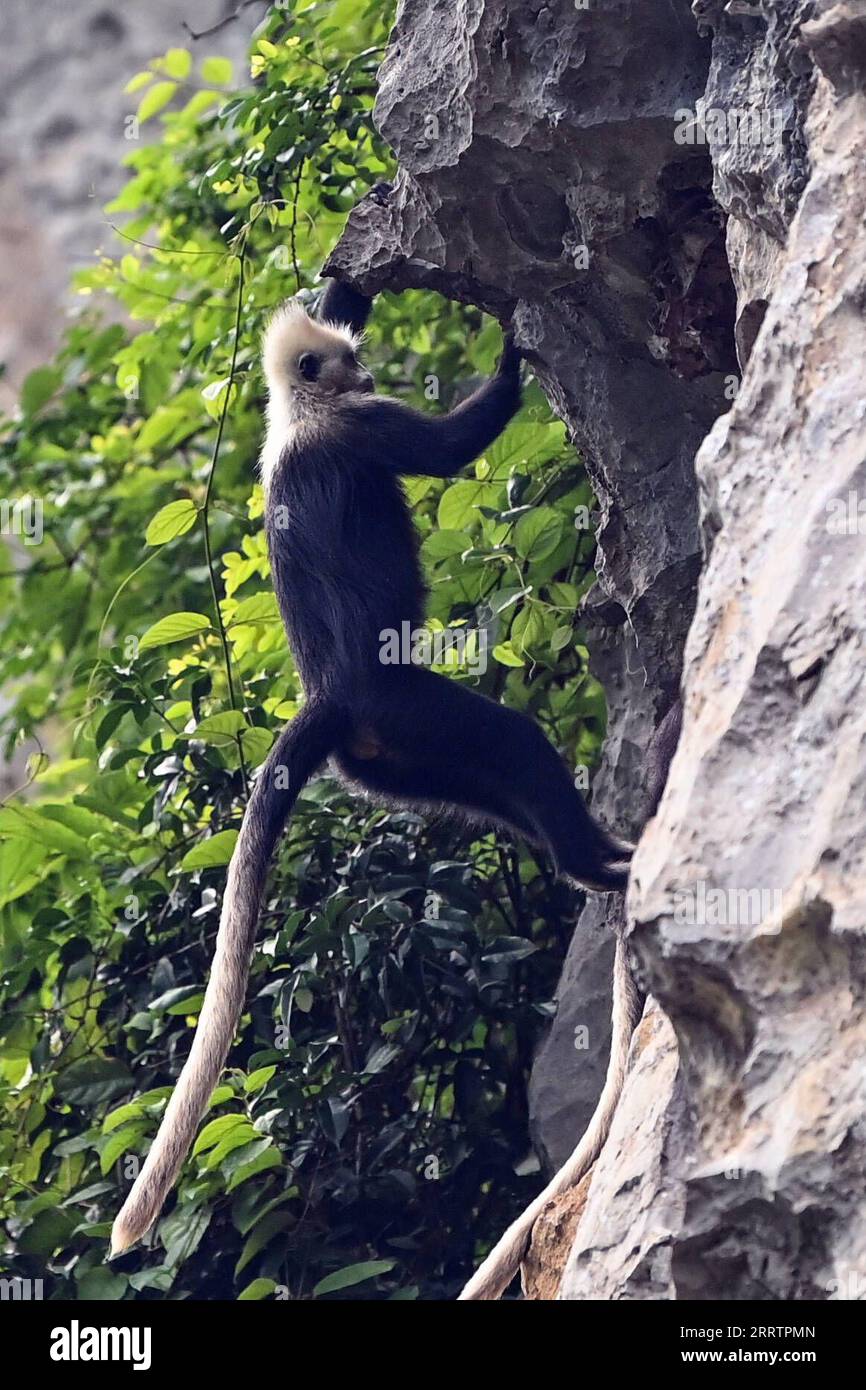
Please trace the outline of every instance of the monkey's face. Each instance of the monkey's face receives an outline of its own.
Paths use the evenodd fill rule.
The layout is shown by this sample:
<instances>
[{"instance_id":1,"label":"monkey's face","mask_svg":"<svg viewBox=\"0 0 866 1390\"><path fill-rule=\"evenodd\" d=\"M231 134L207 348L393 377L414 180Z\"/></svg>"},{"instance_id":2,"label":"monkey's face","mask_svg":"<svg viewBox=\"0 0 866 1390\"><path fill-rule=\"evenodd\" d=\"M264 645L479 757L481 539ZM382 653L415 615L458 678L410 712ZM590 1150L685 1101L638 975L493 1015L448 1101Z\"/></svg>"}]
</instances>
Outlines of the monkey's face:
<instances>
[{"instance_id":1,"label":"monkey's face","mask_svg":"<svg viewBox=\"0 0 866 1390\"><path fill-rule=\"evenodd\" d=\"M268 328L264 343L264 366L271 392L282 390L299 400L331 399L348 392L373 392L374 382L371 373L357 360L357 340L348 330L340 326L316 322L310 318L296 301L291 301L275 315Z\"/></svg>"},{"instance_id":2,"label":"monkey's face","mask_svg":"<svg viewBox=\"0 0 866 1390\"><path fill-rule=\"evenodd\" d=\"M342 343L315 348L305 347L288 363L294 389L313 393L323 397L331 397L352 391L371 392L375 389L372 374L358 362L355 349L342 340Z\"/></svg>"}]
</instances>

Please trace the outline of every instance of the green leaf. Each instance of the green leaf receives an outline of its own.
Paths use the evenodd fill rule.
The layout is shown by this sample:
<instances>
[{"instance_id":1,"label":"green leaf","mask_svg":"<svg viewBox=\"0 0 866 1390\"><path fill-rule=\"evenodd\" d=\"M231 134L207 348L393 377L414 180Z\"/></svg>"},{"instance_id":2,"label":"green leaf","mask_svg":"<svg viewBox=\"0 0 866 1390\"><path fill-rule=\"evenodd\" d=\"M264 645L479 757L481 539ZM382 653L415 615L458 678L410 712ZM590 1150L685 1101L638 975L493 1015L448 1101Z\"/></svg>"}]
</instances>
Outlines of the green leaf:
<instances>
[{"instance_id":1,"label":"green leaf","mask_svg":"<svg viewBox=\"0 0 866 1390\"><path fill-rule=\"evenodd\" d=\"M119 1157L128 1150L136 1147L147 1131L148 1126L146 1122L139 1122L122 1126L113 1132L104 1143L100 1145L100 1169L104 1177L108 1174Z\"/></svg>"},{"instance_id":2,"label":"green leaf","mask_svg":"<svg viewBox=\"0 0 866 1390\"><path fill-rule=\"evenodd\" d=\"M263 1088L272 1078L276 1072L276 1065L271 1065L257 1069L246 1077L244 1083L244 1089L247 1094L251 1094Z\"/></svg>"},{"instance_id":3,"label":"green leaf","mask_svg":"<svg viewBox=\"0 0 866 1390\"><path fill-rule=\"evenodd\" d=\"M182 114L186 117L192 119L197 117L219 100L219 93L208 90L201 90L194 93L182 109Z\"/></svg>"},{"instance_id":4,"label":"green leaf","mask_svg":"<svg viewBox=\"0 0 866 1390\"><path fill-rule=\"evenodd\" d=\"M363 1069L365 1074L377 1074L384 1070L401 1052L401 1046L387 1042L374 1049L370 1055Z\"/></svg>"},{"instance_id":5,"label":"green leaf","mask_svg":"<svg viewBox=\"0 0 866 1390\"><path fill-rule=\"evenodd\" d=\"M267 1215L257 1223L245 1243L234 1270L235 1277L239 1276L254 1257L262 1250L279 1234L292 1224L294 1219L290 1213L276 1211Z\"/></svg>"},{"instance_id":6,"label":"green leaf","mask_svg":"<svg viewBox=\"0 0 866 1390\"><path fill-rule=\"evenodd\" d=\"M141 1117L142 1107L138 1099L121 1106L110 1112L103 1121L102 1128L103 1134L109 1134L131 1119Z\"/></svg>"},{"instance_id":7,"label":"green leaf","mask_svg":"<svg viewBox=\"0 0 866 1390\"><path fill-rule=\"evenodd\" d=\"M127 1290L129 1282L128 1277L124 1274L117 1273L105 1265L100 1265L87 1270L80 1274L76 1273L76 1280L78 1299L85 1301L115 1301L123 1298Z\"/></svg>"},{"instance_id":8,"label":"green leaf","mask_svg":"<svg viewBox=\"0 0 866 1390\"><path fill-rule=\"evenodd\" d=\"M556 548L562 536L564 522L561 515L549 507L538 507L520 517L514 529L514 543L519 555L526 560L537 563L547 558Z\"/></svg>"},{"instance_id":9,"label":"green leaf","mask_svg":"<svg viewBox=\"0 0 866 1390\"><path fill-rule=\"evenodd\" d=\"M144 123L165 108L174 96L177 90L177 84L169 81L161 81L154 84L145 94L139 104L137 115L139 122Z\"/></svg>"},{"instance_id":10,"label":"green leaf","mask_svg":"<svg viewBox=\"0 0 866 1390\"><path fill-rule=\"evenodd\" d=\"M56 367L44 366L31 371L25 378L21 390L20 400L22 410L25 416L33 416L52 397L62 384L62 374Z\"/></svg>"},{"instance_id":11,"label":"green leaf","mask_svg":"<svg viewBox=\"0 0 866 1390\"><path fill-rule=\"evenodd\" d=\"M194 991L190 994L184 989L184 998L171 1004L165 1005L163 1011L172 1016L178 1016L195 1015L200 1011L204 997L204 991Z\"/></svg>"},{"instance_id":12,"label":"green leaf","mask_svg":"<svg viewBox=\"0 0 866 1390\"><path fill-rule=\"evenodd\" d=\"M62 1099L73 1105L86 1106L94 1105L111 1100L131 1088L132 1079L126 1067L121 1062L97 1057L87 1057L74 1062L60 1072L55 1083L55 1090Z\"/></svg>"},{"instance_id":13,"label":"green leaf","mask_svg":"<svg viewBox=\"0 0 866 1390\"><path fill-rule=\"evenodd\" d=\"M110 832L112 828L105 818L91 811L72 803L42 804L40 808L41 815L53 823L65 827L84 841L92 835L100 833L104 834Z\"/></svg>"},{"instance_id":14,"label":"green leaf","mask_svg":"<svg viewBox=\"0 0 866 1390\"><path fill-rule=\"evenodd\" d=\"M231 388L229 404L233 403L237 393L237 385L227 378L210 382L200 393L204 401L206 410L212 419L219 420L224 410L229 409L226 400L226 392Z\"/></svg>"},{"instance_id":15,"label":"green leaf","mask_svg":"<svg viewBox=\"0 0 866 1390\"><path fill-rule=\"evenodd\" d=\"M21 1254L48 1257L70 1240L76 1224L76 1218L70 1211L56 1210L40 1210L18 1237L18 1249Z\"/></svg>"},{"instance_id":16,"label":"green leaf","mask_svg":"<svg viewBox=\"0 0 866 1390\"><path fill-rule=\"evenodd\" d=\"M249 1127L249 1122L245 1116L239 1113L234 1113L218 1117L207 1124L198 1137L192 1150L192 1155L197 1156L218 1144L229 1134L240 1127Z\"/></svg>"},{"instance_id":17,"label":"green leaf","mask_svg":"<svg viewBox=\"0 0 866 1390\"><path fill-rule=\"evenodd\" d=\"M264 761L268 754L274 741L274 737L270 730L257 727L246 727L241 736L241 743L245 760L250 767L257 767Z\"/></svg>"},{"instance_id":18,"label":"green leaf","mask_svg":"<svg viewBox=\"0 0 866 1390\"><path fill-rule=\"evenodd\" d=\"M448 487L440 499L437 518L439 527L444 530L460 531L471 526L480 520L479 508L490 503L497 490L486 483L462 480ZM464 550L471 545L471 538L465 538Z\"/></svg>"},{"instance_id":19,"label":"green leaf","mask_svg":"<svg viewBox=\"0 0 866 1390\"><path fill-rule=\"evenodd\" d=\"M220 1167L223 1174L229 1176L226 1190L229 1194L250 1178L255 1177L267 1170L283 1167L281 1156L270 1141L257 1141L244 1149L230 1155ZM253 1157L247 1158L248 1152Z\"/></svg>"},{"instance_id":20,"label":"green leaf","mask_svg":"<svg viewBox=\"0 0 866 1390\"><path fill-rule=\"evenodd\" d=\"M154 73L149 70L142 70L135 74L126 84L123 91L128 94L133 94L149 84L153 79Z\"/></svg>"},{"instance_id":21,"label":"green leaf","mask_svg":"<svg viewBox=\"0 0 866 1390\"><path fill-rule=\"evenodd\" d=\"M432 562L444 560L461 554L468 548L469 540L464 531L449 531L440 529L431 533L424 541L422 545L422 554L425 560Z\"/></svg>"},{"instance_id":22,"label":"green leaf","mask_svg":"<svg viewBox=\"0 0 866 1390\"><path fill-rule=\"evenodd\" d=\"M205 57L201 64L201 76L204 82L219 85L229 84L232 80L233 74L233 66L230 60L222 57Z\"/></svg>"},{"instance_id":23,"label":"green leaf","mask_svg":"<svg viewBox=\"0 0 866 1390\"><path fill-rule=\"evenodd\" d=\"M163 1293L168 1293L173 1285L175 1275L172 1270L161 1267L157 1267L138 1272L129 1276L129 1285L137 1291L151 1288Z\"/></svg>"},{"instance_id":24,"label":"green leaf","mask_svg":"<svg viewBox=\"0 0 866 1390\"><path fill-rule=\"evenodd\" d=\"M277 1287L275 1281L269 1278L256 1278L238 1295L238 1301L244 1301L261 1300L271 1295Z\"/></svg>"},{"instance_id":25,"label":"green leaf","mask_svg":"<svg viewBox=\"0 0 866 1390\"><path fill-rule=\"evenodd\" d=\"M498 644L493 649L493 657L502 665L513 668L525 666L524 660L519 654L515 652L510 641Z\"/></svg>"},{"instance_id":26,"label":"green leaf","mask_svg":"<svg viewBox=\"0 0 866 1390\"><path fill-rule=\"evenodd\" d=\"M578 589L572 584L562 581L556 581L547 586L547 596L551 604L567 611L576 611L579 601Z\"/></svg>"},{"instance_id":27,"label":"green leaf","mask_svg":"<svg viewBox=\"0 0 866 1390\"><path fill-rule=\"evenodd\" d=\"M266 622L279 622L279 611L274 593L264 592L251 596L239 603L230 623L231 628L247 623Z\"/></svg>"},{"instance_id":28,"label":"green leaf","mask_svg":"<svg viewBox=\"0 0 866 1390\"><path fill-rule=\"evenodd\" d=\"M184 640L211 629L211 623L206 616L193 612L176 612L160 620L145 632L140 640L139 647L141 651Z\"/></svg>"},{"instance_id":29,"label":"green leaf","mask_svg":"<svg viewBox=\"0 0 866 1390\"><path fill-rule=\"evenodd\" d=\"M182 871L189 871L222 866L228 864L238 838L238 830L231 829L219 832L195 845L184 856L179 866Z\"/></svg>"},{"instance_id":30,"label":"green leaf","mask_svg":"<svg viewBox=\"0 0 866 1390\"><path fill-rule=\"evenodd\" d=\"M187 411L182 407L176 406L159 406L144 424L137 438L138 448L144 452L150 451L171 438L176 433L187 425L189 418Z\"/></svg>"},{"instance_id":31,"label":"green leaf","mask_svg":"<svg viewBox=\"0 0 866 1390\"><path fill-rule=\"evenodd\" d=\"M105 1118L102 1125L103 1134L111 1133L117 1128L131 1120L141 1117L147 1108L156 1104L160 1101L167 1099L171 1092L171 1087L161 1087L141 1094L133 1101L122 1105L109 1113Z\"/></svg>"},{"instance_id":32,"label":"green leaf","mask_svg":"<svg viewBox=\"0 0 866 1390\"><path fill-rule=\"evenodd\" d=\"M379 1260L363 1262L347 1266L326 1277L317 1283L313 1290L313 1297L317 1297L351 1287L388 1272L394 1268L396 1260Z\"/></svg>"},{"instance_id":33,"label":"green leaf","mask_svg":"<svg viewBox=\"0 0 866 1390\"><path fill-rule=\"evenodd\" d=\"M82 857L87 854L87 845L85 840L69 827L57 822L34 808L16 803L10 803L0 809L0 835L34 841L56 852Z\"/></svg>"},{"instance_id":34,"label":"green leaf","mask_svg":"<svg viewBox=\"0 0 866 1390\"><path fill-rule=\"evenodd\" d=\"M489 949L485 949L482 957L485 962L494 964L525 959L536 952L538 948L535 944L521 937L500 937L491 942Z\"/></svg>"},{"instance_id":35,"label":"green leaf","mask_svg":"<svg viewBox=\"0 0 866 1390\"><path fill-rule=\"evenodd\" d=\"M246 727L246 722L242 713L235 710L227 710L206 717L197 724L193 736L197 739L218 744L227 742L233 742L236 735Z\"/></svg>"},{"instance_id":36,"label":"green leaf","mask_svg":"<svg viewBox=\"0 0 866 1390\"><path fill-rule=\"evenodd\" d=\"M187 532L192 528L198 515L198 510L190 498L184 498L170 503L159 510L151 520L146 529L145 538L148 545L155 546L162 545Z\"/></svg>"},{"instance_id":37,"label":"green leaf","mask_svg":"<svg viewBox=\"0 0 866 1390\"><path fill-rule=\"evenodd\" d=\"M164 56L163 62L166 71L171 78L182 81L187 78L191 70L192 62L190 54L187 50L179 48L170 48Z\"/></svg>"},{"instance_id":38,"label":"green leaf","mask_svg":"<svg viewBox=\"0 0 866 1390\"><path fill-rule=\"evenodd\" d=\"M516 465L521 465L521 471L533 471L546 461L562 453L566 445L566 433L564 424L557 420L545 425L519 418L497 439L485 454L496 478L503 479Z\"/></svg>"},{"instance_id":39,"label":"green leaf","mask_svg":"<svg viewBox=\"0 0 866 1390\"><path fill-rule=\"evenodd\" d=\"M173 1014L194 1012L196 1006L193 1001L201 999L201 992L193 985L186 985L173 988L163 992L149 1002L147 1006L149 1012L155 1013L168 1012Z\"/></svg>"},{"instance_id":40,"label":"green leaf","mask_svg":"<svg viewBox=\"0 0 866 1390\"><path fill-rule=\"evenodd\" d=\"M226 1134L204 1159L204 1166L210 1170L216 1169L231 1155L236 1151L245 1149L252 1144L264 1144L270 1147L271 1141L267 1136L263 1141L258 1135L249 1120L245 1120L244 1125Z\"/></svg>"},{"instance_id":41,"label":"green leaf","mask_svg":"<svg viewBox=\"0 0 866 1390\"><path fill-rule=\"evenodd\" d=\"M166 1264L170 1266L180 1265L196 1250L206 1231L213 1214L213 1209L206 1206L192 1212L187 1204L178 1203L169 1216L160 1223L159 1234L166 1250Z\"/></svg>"},{"instance_id":42,"label":"green leaf","mask_svg":"<svg viewBox=\"0 0 866 1390\"><path fill-rule=\"evenodd\" d=\"M512 625L511 641L516 650L530 656L539 651L545 642L545 619L538 606L534 604L525 607L518 613Z\"/></svg>"}]
</instances>

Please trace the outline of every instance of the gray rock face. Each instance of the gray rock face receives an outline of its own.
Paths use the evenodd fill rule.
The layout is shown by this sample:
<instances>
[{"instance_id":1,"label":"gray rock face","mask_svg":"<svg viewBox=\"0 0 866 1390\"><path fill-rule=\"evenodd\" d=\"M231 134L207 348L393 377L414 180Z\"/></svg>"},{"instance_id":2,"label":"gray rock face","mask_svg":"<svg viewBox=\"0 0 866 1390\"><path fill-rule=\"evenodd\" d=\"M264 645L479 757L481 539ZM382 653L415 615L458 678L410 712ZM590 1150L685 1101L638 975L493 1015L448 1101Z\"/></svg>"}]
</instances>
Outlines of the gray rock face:
<instances>
[{"instance_id":1,"label":"gray rock face","mask_svg":"<svg viewBox=\"0 0 866 1390\"><path fill-rule=\"evenodd\" d=\"M611 723L605 762L593 788L596 810L622 833L635 833L646 817L643 754L651 732L675 696L699 563L694 451L723 408L725 374L735 372L732 287L725 259L723 224L710 193L712 173L706 150L675 141L675 112L696 104L706 84L711 44L700 36L685 0L658 6L626 0L580 10L570 1L404 0L381 75L376 122L400 158L400 176L386 205L368 199L355 211L330 263L365 289L428 287L514 320L520 342L550 399L583 452L604 513L599 542L600 583L589 612L597 673L607 691ZM540 1055L531 1094L534 1133L542 1151L556 1164L569 1152L594 1107L607 1064L612 941L605 934L605 905L599 900L585 909L565 971L558 1018ZM574 1028L585 1025L590 1048L575 1051Z\"/></svg>"},{"instance_id":2,"label":"gray rock face","mask_svg":"<svg viewBox=\"0 0 866 1390\"><path fill-rule=\"evenodd\" d=\"M767 107L793 99L790 177L780 196L777 154L742 144L726 152L715 188L732 216L730 243L741 314L757 291L768 303L735 406L714 428L698 454L705 528L711 549L686 650L684 731L665 798L639 849L630 905L635 918L633 941L650 986L674 1025L695 1133L688 1157L675 1147L680 1133L671 1092L667 1174L681 1185L681 1209L668 1228L669 1296L709 1298L863 1298L866 1219L863 1185L866 1089L860 1052L864 1031L864 922L866 915L863 680L866 615L866 409L863 402L866 107L866 11L861 4L781 5L740 52L742 71L716 88L722 103L744 88L760 93ZM613 1152L604 1153L592 1189L620 1208ZM635 1220L641 1204L659 1205L663 1194L648 1166L641 1189L625 1197ZM561 1296L584 1296L577 1274L583 1237L580 1230ZM737 51L735 22L717 15L720 50ZM627 1297L640 1285L640 1267L617 1283Z\"/></svg>"},{"instance_id":3,"label":"gray rock face","mask_svg":"<svg viewBox=\"0 0 866 1390\"><path fill-rule=\"evenodd\" d=\"M866 1203L863 1199L866 1011L866 700L866 407L863 402L866 235L866 8L861 0L722 0L589 6L526 0L404 0L382 76L378 121L400 158L399 182L386 207L368 202L354 214L333 263L368 289L425 285L513 319L541 381L584 453L603 508L600 582L592 603L596 668L611 701L611 732L595 804L621 831L641 827L646 806L642 766L650 732L684 680L685 725L667 791L640 844L630 899L632 960L654 1000L635 1038L622 1106L585 1198L559 1298L864 1298L866 1290ZM594 1102L606 1055L605 908L598 900L583 912L561 986L559 1016L540 1054L532 1087L535 1137L555 1162L570 1148ZM743 377L732 408L729 391L734 339ZM574 1052L575 1023L588 1026L591 1051ZM690 112L706 135L689 143Z\"/></svg>"}]
</instances>

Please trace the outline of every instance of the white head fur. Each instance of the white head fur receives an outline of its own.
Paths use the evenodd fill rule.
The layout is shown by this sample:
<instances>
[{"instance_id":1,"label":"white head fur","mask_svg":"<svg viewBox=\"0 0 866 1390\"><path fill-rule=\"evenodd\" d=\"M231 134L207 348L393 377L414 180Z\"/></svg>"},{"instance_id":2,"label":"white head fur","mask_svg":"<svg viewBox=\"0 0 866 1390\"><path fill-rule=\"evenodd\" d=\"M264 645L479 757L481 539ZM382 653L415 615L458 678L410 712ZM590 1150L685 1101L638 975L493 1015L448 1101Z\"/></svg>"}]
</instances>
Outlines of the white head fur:
<instances>
[{"instance_id":1,"label":"white head fur","mask_svg":"<svg viewBox=\"0 0 866 1390\"><path fill-rule=\"evenodd\" d=\"M264 372L268 388L268 430L260 461L263 482L266 488L289 434L298 422L347 392L371 392L374 388L372 375L358 362L356 352L363 338L344 325L312 320L299 300L290 300L275 312L265 330L262 355Z\"/></svg>"}]
</instances>

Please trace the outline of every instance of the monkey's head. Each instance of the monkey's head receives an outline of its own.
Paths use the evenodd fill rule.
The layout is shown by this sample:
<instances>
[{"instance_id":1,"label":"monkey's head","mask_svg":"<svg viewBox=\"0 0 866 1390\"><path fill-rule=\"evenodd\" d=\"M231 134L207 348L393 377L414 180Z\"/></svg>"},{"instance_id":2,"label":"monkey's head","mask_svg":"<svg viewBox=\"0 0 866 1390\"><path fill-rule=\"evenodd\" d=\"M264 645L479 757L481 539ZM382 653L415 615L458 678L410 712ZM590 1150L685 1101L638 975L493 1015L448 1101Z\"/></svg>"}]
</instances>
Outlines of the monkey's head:
<instances>
[{"instance_id":1,"label":"monkey's head","mask_svg":"<svg viewBox=\"0 0 866 1390\"><path fill-rule=\"evenodd\" d=\"M263 340L263 365L271 397L278 395L299 404L328 400L349 392L370 392L375 389L372 374L358 361L357 352L361 339L344 326L330 323L320 323L311 318L298 301L290 300L276 312L268 324Z\"/></svg>"}]
</instances>

